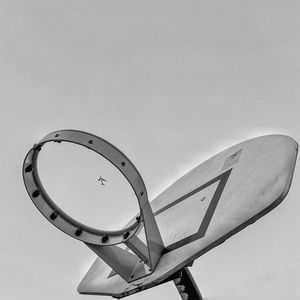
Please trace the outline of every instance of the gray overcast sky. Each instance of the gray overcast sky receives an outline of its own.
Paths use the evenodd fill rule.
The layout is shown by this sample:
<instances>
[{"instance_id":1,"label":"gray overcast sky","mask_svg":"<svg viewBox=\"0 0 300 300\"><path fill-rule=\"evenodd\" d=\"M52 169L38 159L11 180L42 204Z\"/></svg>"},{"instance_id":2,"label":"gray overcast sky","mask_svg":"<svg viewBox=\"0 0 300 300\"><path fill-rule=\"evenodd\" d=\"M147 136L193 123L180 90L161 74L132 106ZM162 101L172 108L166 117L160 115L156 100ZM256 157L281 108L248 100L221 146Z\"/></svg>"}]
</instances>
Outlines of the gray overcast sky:
<instances>
[{"instance_id":1,"label":"gray overcast sky","mask_svg":"<svg viewBox=\"0 0 300 300\"><path fill-rule=\"evenodd\" d=\"M268 133L281 133L289 135L300 141L300 18L300 2L295 1L163 1L9 1L1 0L0 5L0 110L2 172L0 181L2 197L0 259L1 299L65 299L96 299L95 297L78 295L75 288L94 259L94 255L80 243L64 235L45 221L30 202L22 182L21 169L23 158L32 145L49 132L57 129L72 128L92 132L110 141L126 153L135 164L144 178L151 199L177 178L209 156L235 143L251 137ZM278 208L259 221L198 260L191 270L206 300L300 299L300 270L299 171L296 167L293 185L287 198ZM169 284L134 295L130 299L180 299L174 286ZM73 183L65 172L61 178L67 190ZM90 157L91 171L85 169L96 181L98 175ZM58 175L53 168L49 181L50 185ZM45 158L46 169L51 167Z\"/></svg>"}]
</instances>

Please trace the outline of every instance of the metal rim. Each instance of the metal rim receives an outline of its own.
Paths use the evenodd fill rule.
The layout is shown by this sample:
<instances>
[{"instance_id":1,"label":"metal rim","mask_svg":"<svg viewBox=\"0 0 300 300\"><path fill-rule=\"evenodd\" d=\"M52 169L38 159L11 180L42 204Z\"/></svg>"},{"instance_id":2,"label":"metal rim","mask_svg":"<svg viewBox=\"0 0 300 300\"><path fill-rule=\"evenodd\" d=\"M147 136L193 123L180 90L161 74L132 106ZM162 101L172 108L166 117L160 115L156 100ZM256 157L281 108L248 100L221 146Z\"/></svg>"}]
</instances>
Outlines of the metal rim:
<instances>
[{"instance_id":1,"label":"metal rim","mask_svg":"<svg viewBox=\"0 0 300 300\"><path fill-rule=\"evenodd\" d=\"M129 183L134 191L138 201L140 209L140 215L142 215L142 208L148 201L147 191L145 185L141 176L131 161L117 148L105 140L89 133L75 130L59 130L49 134L36 144L32 148L27 154L24 160L23 167L23 178L25 186L29 196L35 205L48 221L64 232L72 237L87 243L99 245L114 245L124 242L132 237L138 230L142 222L142 218L137 218L133 223L122 229L115 231L106 231L93 228L79 222L72 218L57 206L47 193L40 180L37 168L37 162L38 156L44 144L51 142L69 142L84 146L89 149L94 151L102 156L110 162L122 173Z\"/></svg>"}]
</instances>

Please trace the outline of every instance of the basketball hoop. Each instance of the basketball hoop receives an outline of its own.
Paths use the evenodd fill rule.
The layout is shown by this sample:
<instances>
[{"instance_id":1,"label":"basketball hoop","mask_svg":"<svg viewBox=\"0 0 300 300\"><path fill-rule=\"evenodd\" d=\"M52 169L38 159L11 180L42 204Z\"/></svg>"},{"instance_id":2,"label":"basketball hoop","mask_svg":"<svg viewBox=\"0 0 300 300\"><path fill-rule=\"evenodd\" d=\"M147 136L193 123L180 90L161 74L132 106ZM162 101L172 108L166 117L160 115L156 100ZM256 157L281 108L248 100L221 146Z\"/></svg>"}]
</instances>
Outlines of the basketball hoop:
<instances>
[{"instance_id":1,"label":"basketball hoop","mask_svg":"<svg viewBox=\"0 0 300 300\"><path fill-rule=\"evenodd\" d=\"M163 250L163 243L148 200L147 191L145 185L141 176L131 161L118 149L108 142L94 135L85 132L72 130L61 130L49 134L31 148L25 158L23 166L23 178L29 196L35 205L48 221L61 230L70 236L83 242L105 261L119 274L128 282L144 276L153 272ZM119 230L113 231L105 231L90 227L77 221L60 209L47 193L39 177L37 163L39 154L45 144L50 142L68 142L78 144L98 153L114 165L125 177L133 189L138 201L140 210L140 215L129 225ZM142 225L144 225L147 245L142 242L136 235L137 231L140 230ZM135 253L134 255L116 246L115 245L123 243ZM108 249L104 246L110 246ZM118 262L122 259L122 263Z\"/></svg>"}]
</instances>

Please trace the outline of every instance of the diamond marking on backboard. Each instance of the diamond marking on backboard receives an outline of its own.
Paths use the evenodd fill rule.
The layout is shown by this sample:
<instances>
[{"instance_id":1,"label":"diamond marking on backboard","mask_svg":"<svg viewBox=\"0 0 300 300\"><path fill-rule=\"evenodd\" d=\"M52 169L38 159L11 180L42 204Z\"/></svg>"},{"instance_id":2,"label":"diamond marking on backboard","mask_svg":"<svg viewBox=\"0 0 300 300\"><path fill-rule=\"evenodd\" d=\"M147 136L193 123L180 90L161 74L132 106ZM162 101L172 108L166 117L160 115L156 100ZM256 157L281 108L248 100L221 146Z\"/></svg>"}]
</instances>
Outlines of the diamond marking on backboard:
<instances>
[{"instance_id":1,"label":"diamond marking on backboard","mask_svg":"<svg viewBox=\"0 0 300 300\"><path fill-rule=\"evenodd\" d=\"M176 205L170 207L159 214L155 216L165 247L182 240L193 234L197 233L216 191L218 186L219 182L215 182L187 198L183 201L178 202ZM170 232L170 228L172 228L172 232Z\"/></svg>"},{"instance_id":2,"label":"diamond marking on backboard","mask_svg":"<svg viewBox=\"0 0 300 300\"><path fill-rule=\"evenodd\" d=\"M187 237L166 247L166 252L172 251L187 244L192 242L205 236L207 229L215 211L217 205L222 194L229 177L231 173L232 169L230 169L225 172L204 184L194 190L186 195L173 202L174 205L184 200L198 192L215 183L219 181L219 183L217 187L210 203L199 228L198 232ZM160 212L167 207L159 211ZM154 214L157 215L157 213Z\"/></svg>"}]
</instances>

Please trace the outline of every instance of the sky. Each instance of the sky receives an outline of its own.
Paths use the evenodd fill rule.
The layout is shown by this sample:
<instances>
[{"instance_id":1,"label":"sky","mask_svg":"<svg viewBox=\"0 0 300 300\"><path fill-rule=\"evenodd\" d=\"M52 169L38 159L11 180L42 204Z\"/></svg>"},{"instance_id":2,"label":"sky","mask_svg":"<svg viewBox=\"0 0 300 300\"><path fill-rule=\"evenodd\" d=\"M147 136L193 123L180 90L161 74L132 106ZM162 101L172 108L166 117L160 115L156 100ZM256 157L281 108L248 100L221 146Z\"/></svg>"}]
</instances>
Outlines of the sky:
<instances>
[{"instance_id":1,"label":"sky","mask_svg":"<svg viewBox=\"0 0 300 300\"><path fill-rule=\"evenodd\" d=\"M251 1L142 1L69 1L45 0L41 1L1 0L0 5L0 149L2 169L0 183L2 211L0 237L0 261L1 299L38 299L91 300L99 297L79 295L75 289L95 257L86 246L62 233L45 220L30 201L22 181L22 162L28 150L47 133L60 129L76 129L91 132L113 143L132 160L145 182L151 200L176 179L209 157L234 144L255 136L274 133L286 134L300 142L300 18L300 1L255 0ZM293 183L289 194L280 206L258 221L197 260L191 269L205 300L300 299L300 270L299 169L296 165ZM137 206L125 181L104 161L82 149L68 145L50 146L41 155L40 164L42 180L60 205L84 222L104 226L122 226L136 211ZM131 296L127 299L180 299L172 282ZM106 191L99 185L98 179L100 175L109 179ZM112 188L110 178L114 178L117 188Z\"/></svg>"}]
</instances>

